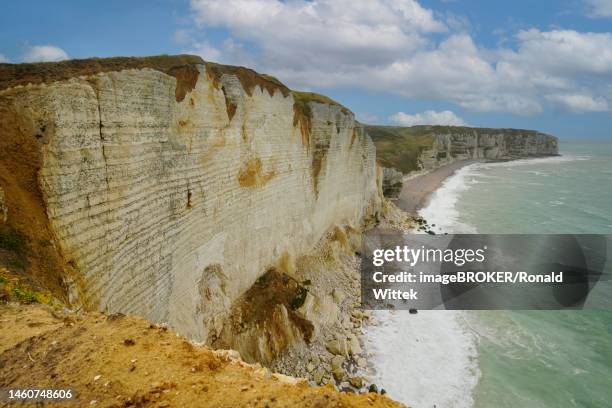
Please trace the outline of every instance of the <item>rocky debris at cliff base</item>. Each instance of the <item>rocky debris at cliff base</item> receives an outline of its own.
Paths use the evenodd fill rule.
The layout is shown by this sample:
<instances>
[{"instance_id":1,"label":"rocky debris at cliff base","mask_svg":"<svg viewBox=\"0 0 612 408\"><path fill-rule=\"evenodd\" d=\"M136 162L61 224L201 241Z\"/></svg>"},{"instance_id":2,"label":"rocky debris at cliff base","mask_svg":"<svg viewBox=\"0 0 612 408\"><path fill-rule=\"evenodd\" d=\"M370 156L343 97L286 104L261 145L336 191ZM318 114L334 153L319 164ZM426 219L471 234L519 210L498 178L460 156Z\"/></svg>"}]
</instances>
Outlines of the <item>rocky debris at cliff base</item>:
<instances>
[{"instance_id":1,"label":"rocky debris at cliff base","mask_svg":"<svg viewBox=\"0 0 612 408\"><path fill-rule=\"evenodd\" d=\"M375 393L360 395L338 392L332 387L310 387L304 380L274 373L260 366L245 363L232 351L216 351L194 345L172 331L138 317L118 315L114 318L98 313L88 313L80 315L62 314L45 305L23 305L11 303L0 306L0 383L6 386L21 386L28 383L51 388L69 385L75 392L77 406L90 405L93 400L96 407L139 406L192 406L213 407L259 406L280 407L294 406L301 407L333 406L354 407L401 407L402 405ZM123 345L126 338L134 340L134 345Z\"/></svg>"},{"instance_id":2,"label":"rocky debris at cliff base","mask_svg":"<svg viewBox=\"0 0 612 408\"><path fill-rule=\"evenodd\" d=\"M429 224L424 218L420 216L415 216L414 221L415 227L409 232L413 232L415 230L418 232L426 233L430 235L442 234L447 235L449 234L441 231L439 227L438 230L440 231L436 232L432 229L436 227L436 224Z\"/></svg>"},{"instance_id":3,"label":"rocky debris at cliff base","mask_svg":"<svg viewBox=\"0 0 612 408\"><path fill-rule=\"evenodd\" d=\"M423 218L411 216L401 209L394 203L386 198L382 203L381 218L378 226L384 228L388 228L397 230L401 232L412 232L416 226L419 225L418 220Z\"/></svg>"},{"instance_id":4,"label":"rocky debris at cliff base","mask_svg":"<svg viewBox=\"0 0 612 408\"><path fill-rule=\"evenodd\" d=\"M273 370L296 376L308 378L312 384L333 384L339 389L362 393L367 391L368 384L358 374L367 367L366 351L360 341L365 326L369 321L372 313L361 309L360 265L361 257L354 254L355 247L350 246L349 251L342 250L340 242L349 240L331 240L321 242L322 246L313 252L318 255L298 260L297 275L299 279L306 279L310 282L309 289L309 297L306 301L304 307L299 310L305 318L312 320L316 328L316 335L309 344L293 344L287 351L276 358L270 366ZM411 231L416 224L414 219L386 198L383 203L379 225L403 232ZM351 236L350 228L346 228L348 236ZM328 273L331 269L336 273ZM337 231L333 236L338 237Z\"/></svg>"},{"instance_id":5,"label":"rocky debris at cliff base","mask_svg":"<svg viewBox=\"0 0 612 408\"><path fill-rule=\"evenodd\" d=\"M270 366L273 370L292 375L308 378L312 384L332 384L341 389L350 390L354 392L365 392L364 386L356 387L350 382L350 378L355 376L357 358L365 365L365 358L359 338L362 334L363 320L370 318L368 313L360 310L360 258L355 255L355 246L349 242L356 241L356 232L347 227L342 234L336 230L311 256L302 258L297 262L296 275L298 280L309 280L309 294L302 307L296 311L314 323L316 334L308 344L302 342L293 344L273 361ZM352 383L359 384L358 380Z\"/></svg>"}]
</instances>

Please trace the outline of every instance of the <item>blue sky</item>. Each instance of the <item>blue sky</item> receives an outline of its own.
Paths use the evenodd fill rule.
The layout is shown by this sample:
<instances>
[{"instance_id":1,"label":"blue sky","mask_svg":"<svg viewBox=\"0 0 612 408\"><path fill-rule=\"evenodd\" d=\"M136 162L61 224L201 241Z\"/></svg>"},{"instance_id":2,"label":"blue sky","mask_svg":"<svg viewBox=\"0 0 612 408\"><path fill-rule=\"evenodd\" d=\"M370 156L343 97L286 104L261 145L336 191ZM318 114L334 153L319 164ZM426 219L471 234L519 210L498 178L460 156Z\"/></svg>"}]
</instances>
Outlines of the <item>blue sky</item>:
<instances>
[{"instance_id":1,"label":"blue sky","mask_svg":"<svg viewBox=\"0 0 612 408\"><path fill-rule=\"evenodd\" d=\"M349 107L363 122L407 125L423 123L468 124L477 126L534 128L566 138L612 138L612 0L522 0L509 2L473 0L293 0L282 2L278 0L106 1L24 1L5 4L0 17L0 60L12 63L98 56L170 54L187 52L201 54L205 59L251 67L276 76L293 88L317 91L328 95Z\"/></svg>"}]
</instances>

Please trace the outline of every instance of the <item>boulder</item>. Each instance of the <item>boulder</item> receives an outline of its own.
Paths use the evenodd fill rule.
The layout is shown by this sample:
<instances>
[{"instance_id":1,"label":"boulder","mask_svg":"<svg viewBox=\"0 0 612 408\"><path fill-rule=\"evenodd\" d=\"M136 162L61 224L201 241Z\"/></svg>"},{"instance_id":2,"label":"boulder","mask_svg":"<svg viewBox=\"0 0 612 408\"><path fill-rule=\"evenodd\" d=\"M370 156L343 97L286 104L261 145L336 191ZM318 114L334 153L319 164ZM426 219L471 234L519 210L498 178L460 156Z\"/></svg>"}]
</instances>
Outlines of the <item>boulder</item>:
<instances>
[{"instance_id":1,"label":"boulder","mask_svg":"<svg viewBox=\"0 0 612 408\"><path fill-rule=\"evenodd\" d=\"M338 304L339 304L344 300L346 296L342 290L337 288L334 288L332 292L332 294L334 301Z\"/></svg>"},{"instance_id":2,"label":"boulder","mask_svg":"<svg viewBox=\"0 0 612 408\"><path fill-rule=\"evenodd\" d=\"M358 338L354 335L352 334L348 336L347 344L348 350L348 354L353 355L360 354L362 351Z\"/></svg>"},{"instance_id":3,"label":"boulder","mask_svg":"<svg viewBox=\"0 0 612 408\"><path fill-rule=\"evenodd\" d=\"M329 352L337 356L342 356L346 357L349 355L349 351L346 339L342 338L334 338L326 343L326 347Z\"/></svg>"},{"instance_id":4,"label":"boulder","mask_svg":"<svg viewBox=\"0 0 612 408\"><path fill-rule=\"evenodd\" d=\"M344 377L345 373L343 368L342 365L344 361L344 358L340 356L334 356L336 357L332 358L331 364L332 368L332 373L334 377L337 381L341 381Z\"/></svg>"},{"instance_id":5,"label":"boulder","mask_svg":"<svg viewBox=\"0 0 612 408\"><path fill-rule=\"evenodd\" d=\"M316 385L320 385L323 383L323 379L325 374L325 371L321 368L319 368L314 372L313 377L314 381L318 384Z\"/></svg>"},{"instance_id":6,"label":"boulder","mask_svg":"<svg viewBox=\"0 0 612 408\"><path fill-rule=\"evenodd\" d=\"M356 376L358 377L353 377L349 378L349 383L354 387L359 389L363 387L364 383L364 381L362 377L360 377Z\"/></svg>"}]
</instances>

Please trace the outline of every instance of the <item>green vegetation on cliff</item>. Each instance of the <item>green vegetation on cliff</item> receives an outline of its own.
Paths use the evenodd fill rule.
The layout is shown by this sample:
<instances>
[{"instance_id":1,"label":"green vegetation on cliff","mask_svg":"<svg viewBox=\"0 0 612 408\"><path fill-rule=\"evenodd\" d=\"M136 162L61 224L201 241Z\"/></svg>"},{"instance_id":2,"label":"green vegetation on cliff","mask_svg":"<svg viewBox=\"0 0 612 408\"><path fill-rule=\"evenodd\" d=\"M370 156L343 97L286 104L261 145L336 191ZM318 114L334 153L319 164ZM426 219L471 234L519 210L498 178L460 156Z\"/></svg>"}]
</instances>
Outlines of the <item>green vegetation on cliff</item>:
<instances>
[{"instance_id":1,"label":"green vegetation on cliff","mask_svg":"<svg viewBox=\"0 0 612 408\"><path fill-rule=\"evenodd\" d=\"M460 126L423 125L408 127L363 125L366 131L372 139L377 149L377 159L382 166L396 169L406 173L419 169L419 158L424 150L433 148L437 138L447 139L445 144L437 147L437 156L428 158L434 160L449 157L483 157L485 151L494 147L499 148L498 152L487 158L513 158L531 156L557 154L557 142L555 137L533 130L505 128L480 128ZM494 138L502 136L505 142L496 144Z\"/></svg>"},{"instance_id":2,"label":"green vegetation on cliff","mask_svg":"<svg viewBox=\"0 0 612 408\"><path fill-rule=\"evenodd\" d=\"M381 165L385 167L395 168L405 173L407 173L418 169L418 158L423 150L433 147L434 135L438 132L433 130L431 126L400 127L390 126L381 126L363 125L366 131L372 139L376 147L378 160Z\"/></svg>"},{"instance_id":3,"label":"green vegetation on cliff","mask_svg":"<svg viewBox=\"0 0 612 408\"><path fill-rule=\"evenodd\" d=\"M332 105L339 106L346 110L346 108L337 102L327 96L316 93L311 92L291 91L294 99L294 103L298 105L305 106L309 103L312 102L327 104Z\"/></svg>"},{"instance_id":4,"label":"green vegetation on cliff","mask_svg":"<svg viewBox=\"0 0 612 408\"><path fill-rule=\"evenodd\" d=\"M185 76L185 72L181 72L181 68L192 66L205 63L200 57L192 55L159 55L147 57L123 57L101 58L78 59L55 62L46 62L15 64L0 64L0 90L20 85L46 83L61 81L76 77L93 75L104 72L114 72L129 69L136 69L151 68L172 75L180 79Z\"/></svg>"}]
</instances>

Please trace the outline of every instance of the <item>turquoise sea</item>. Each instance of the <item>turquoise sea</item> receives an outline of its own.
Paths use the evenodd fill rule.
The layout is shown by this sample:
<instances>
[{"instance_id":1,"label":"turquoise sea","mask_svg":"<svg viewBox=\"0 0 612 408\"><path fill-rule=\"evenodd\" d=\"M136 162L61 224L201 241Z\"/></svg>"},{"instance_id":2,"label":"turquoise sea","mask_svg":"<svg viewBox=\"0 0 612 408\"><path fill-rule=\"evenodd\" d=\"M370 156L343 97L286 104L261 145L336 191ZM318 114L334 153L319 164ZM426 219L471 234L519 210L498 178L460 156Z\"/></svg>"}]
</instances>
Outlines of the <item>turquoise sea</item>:
<instances>
[{"instance_id":1,"label":"turquoise sea","mask_svg":"<svg viewBox=\"0 0 612 408\"><path fill-rule=\"evenodd\" d=\"M463 323L474 336L477 352L478 379L472 391L471 405L476 408L612 407L612 310L585 310L581 311L469 312ZM508 233L591 233L612 234L612 143L561 143L561 157L524 160L502 163L472 165L459 170L432 198L430 205L422 211L422 215L441 230L449 232ZM612 300L612 282L600 282L596 295Z\"/></svg>"}]
</instances>

